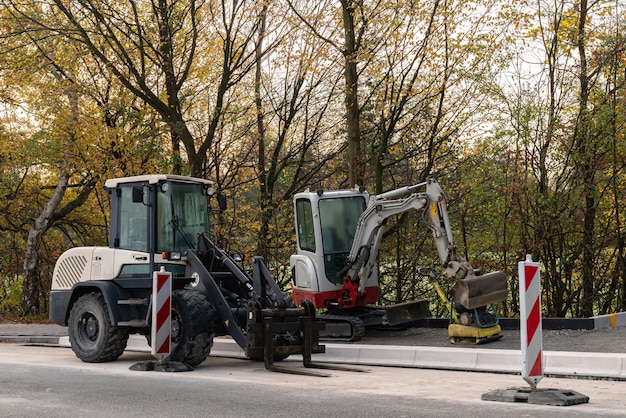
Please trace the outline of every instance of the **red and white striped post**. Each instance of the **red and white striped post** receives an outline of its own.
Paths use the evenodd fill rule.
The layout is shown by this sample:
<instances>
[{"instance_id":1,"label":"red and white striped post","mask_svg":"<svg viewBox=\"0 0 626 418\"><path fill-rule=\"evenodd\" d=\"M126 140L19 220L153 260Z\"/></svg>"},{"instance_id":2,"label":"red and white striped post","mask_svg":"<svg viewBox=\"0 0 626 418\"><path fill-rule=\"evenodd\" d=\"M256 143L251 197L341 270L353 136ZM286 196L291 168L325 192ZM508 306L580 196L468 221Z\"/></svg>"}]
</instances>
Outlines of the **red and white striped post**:
<instances>
[{"instance_id":1,"label":"red and white striped post","mask_svg":"<svg viewBox=\"0 0 626 418\"><path fill-rule=\"evenodd\" d=\"M539 262L533 262L531 256L527 255L526 260L518 263L518 267L520 282L519 288L520 294L520 329L522 364L522 378L531 385L531 389L536 389L537 384L543 377L543 347L541 317L541 295L539 267Z\"/></svg>"},{"instance_id":2,"label":"red and white striped post","mask_svg":"<svg viewBox=\"0 0 626 418\"><path fill-rule=\"evenodd\" d=\"M527 255L526 260L518 263L520 300L520 328L522 360L522 377L532 388L518 388L498 389L482 395L481 400L509 402L526 402L530 404L555 405L564 406L588 403L590 397L571 390L549 389L537 389L537 384L543 377L543 349L541 315L541 301L539 263L533 262L531 256Z\"/></svg>"},{"instance_id":3,"label":"red and white striped post","mask_svg":"<svg viewBox=\"0 0 626 418\"><path fill-rule=\"evenodd\" d=\"M153 274L153 293L152 316L152 328L151 332L152 342L152 354L166 356L170 354L171 344L171 304L172 282L172 273L162 270Z\"/></svg>"}]
</instances>

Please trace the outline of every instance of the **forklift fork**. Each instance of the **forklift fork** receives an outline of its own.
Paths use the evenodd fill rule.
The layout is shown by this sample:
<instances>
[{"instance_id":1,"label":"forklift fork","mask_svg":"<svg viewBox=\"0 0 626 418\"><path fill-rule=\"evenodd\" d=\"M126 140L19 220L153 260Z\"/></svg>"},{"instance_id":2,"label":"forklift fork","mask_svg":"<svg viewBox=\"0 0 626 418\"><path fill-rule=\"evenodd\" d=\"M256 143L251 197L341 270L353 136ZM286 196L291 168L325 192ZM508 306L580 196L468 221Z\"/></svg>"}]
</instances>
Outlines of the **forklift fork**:
<instances>
[{"instance_id":1,"label":"forklift fork","mask_svg":"<svg viewBox=\"0 0 626 418\"><path fill-rule=\"evenodd\" d=\"M257 350L262 343L265 368L272 371L284 373L330 378L331 374L307 369L320 369L359 372L364 372L368 370L352 367L316 363L312 361L312 353L325 353L325 346L319 344L319 332L325 328L325 323L315 319L315 309L311 302L304 301L302 308L276 309L249 309L248 322L248 335L252 334L246 349L248 355ZM274 365L275 353L282 357L291 354L302 354L304 369L293 368ZM296 337L287 345L275 341L275 334L291 333ZM288 319L285 321L274 321L275 318Z\"/></svg>"}]
</instances>

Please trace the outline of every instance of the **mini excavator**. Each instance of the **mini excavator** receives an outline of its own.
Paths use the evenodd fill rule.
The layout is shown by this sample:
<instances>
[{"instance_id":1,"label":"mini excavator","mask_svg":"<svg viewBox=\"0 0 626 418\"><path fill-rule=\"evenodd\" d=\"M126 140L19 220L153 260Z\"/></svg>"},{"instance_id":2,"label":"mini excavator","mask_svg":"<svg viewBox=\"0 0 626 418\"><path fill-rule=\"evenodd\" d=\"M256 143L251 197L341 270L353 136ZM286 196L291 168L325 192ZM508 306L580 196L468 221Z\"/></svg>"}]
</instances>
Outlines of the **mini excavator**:
<instances>
[{"instance_id":1,"label":"mini excavator","mask_svg":"<svg viewBox=\"0 0 626 418\"><path fill-rule=\"evenodd\" d=\"M292 273L292 300L298 304L308 300L319 310L325 311L317 316L326 321L327 330L334 330L331 336L350 341L357 340L363 335L366 326L400 326L430 316L428 300L421 300L386 306L376 305L379 298L378 254L387 218L413 209L422 211L425 225L432 233L437 249L443 277L454 282L449 299L439 285L434 271L428 271L427 275L442 299L450 308L449 336L452 343L470 341L479 343L501 338L501 329L493 304L508 298L506 274L500 271L484 274L474 268L457 253L457 248L453 243L445 196L438 182L432 177L425 182L371 196L362 188L356 187L350 190L322 191L307 191L294 195L294 205L298 252L290 257Z\"/></svg>"}]
</instances>

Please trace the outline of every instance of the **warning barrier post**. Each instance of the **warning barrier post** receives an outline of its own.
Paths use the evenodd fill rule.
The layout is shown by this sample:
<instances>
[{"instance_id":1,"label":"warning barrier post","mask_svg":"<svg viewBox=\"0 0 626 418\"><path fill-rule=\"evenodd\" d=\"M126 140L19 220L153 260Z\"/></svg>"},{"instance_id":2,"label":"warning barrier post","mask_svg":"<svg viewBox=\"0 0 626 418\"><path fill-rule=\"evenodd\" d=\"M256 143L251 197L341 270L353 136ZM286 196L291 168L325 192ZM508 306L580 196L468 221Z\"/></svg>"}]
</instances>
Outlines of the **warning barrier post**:
<instances>
[{"instance_id":1,"label":"warning barrier post","mask_svg":"<svg viewBox=\"0 0 626 418\"><path fill-rule=\"evenodd\" d=\"M142 361L131 366L129 370L138 371L151 371L174 372L190 371L194 369L185 363L178 361L169 361L172 350L172 340L171 336L172 328L171 322L172 298L172 273L162 269L153 273L152 306L151 341L151 354L160 359L157 361Z\"/></svg>"},{"instance_id":2,"label":"warning barrier post","mask_svg":"<svg viewBox=\"0 0 626 418\"><path fill-rule=\"evenodd\" d=\"M170 354L171 346L171 305L172 283L172 273L164 271L153 272L153 286L152 323L151 335L152 347L152 354L156 356L161 356L162 361Z\"/></svg>"},{"instance_id":3,"label":"warning barrier post","mask_svg":"<svg viewBox=\"0 0 626 418\"><path fill-rule=\"evenodd\" d=\"M520 334L522 365L522 378L531 385L531 389L536 389L537 384L543 377L543 339L541 321L541 303L540 270L538 262L533 262L530 255L526 255L526 260L518 263L520 303Z\"/></svg>"},{"instance_id":4,"label":"warning barrier post","mask_svg":"<svg viewBox=\"0 0 626 418\"><path fill-rule=\"evenodd\" d=\"M481 400L508 402L523 402L535 404L564 406L587 403L590 397L571 390L547 389L537 389L537 385L543 377L544 368L543 353L543 341L541 317L540 263L532 261L531 255L527 255L525 260L518 263L520 302L520 335L522 366L522 377L531 387L518 388L498 389L482 395Z\"/></svg>"}]
</instances>

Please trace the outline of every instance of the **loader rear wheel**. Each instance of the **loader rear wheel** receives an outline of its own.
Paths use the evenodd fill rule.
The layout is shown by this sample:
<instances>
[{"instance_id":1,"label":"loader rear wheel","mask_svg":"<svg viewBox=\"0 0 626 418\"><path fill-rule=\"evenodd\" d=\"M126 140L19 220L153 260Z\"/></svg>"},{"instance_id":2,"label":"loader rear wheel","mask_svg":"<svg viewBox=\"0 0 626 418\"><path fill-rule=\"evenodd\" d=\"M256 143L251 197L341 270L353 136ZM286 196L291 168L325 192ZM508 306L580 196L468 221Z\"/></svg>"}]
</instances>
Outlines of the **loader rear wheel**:
<instances>
[{"instance_id":1,"label":"loader rear wheel","mask_svg":"<svg viewBox=\"0 0 626 418\"><path fill-rule=\"evenodd\" d=\"M201 292L186 290L174 290L172 294L172 335L172 351L169 357L169 361L180 361L194 367L202 363L210 353L215 332L215 309Z\"/></svg>"},{"instance_id":2,"label":"loader rear wheel","mask_svg":"<svg viewBox=\"0 0 626 418\"><path fill-rule=\"evenodd\" d=\"M107 307L102 294L98 293L89 293L78 298L71 310L68 323L68 333L71 346L77 357L85 362L106 362L116 360L123 352L126 347L128 339L128 333L124 330L112 325Z\"/></svg>"}]
</instances>

